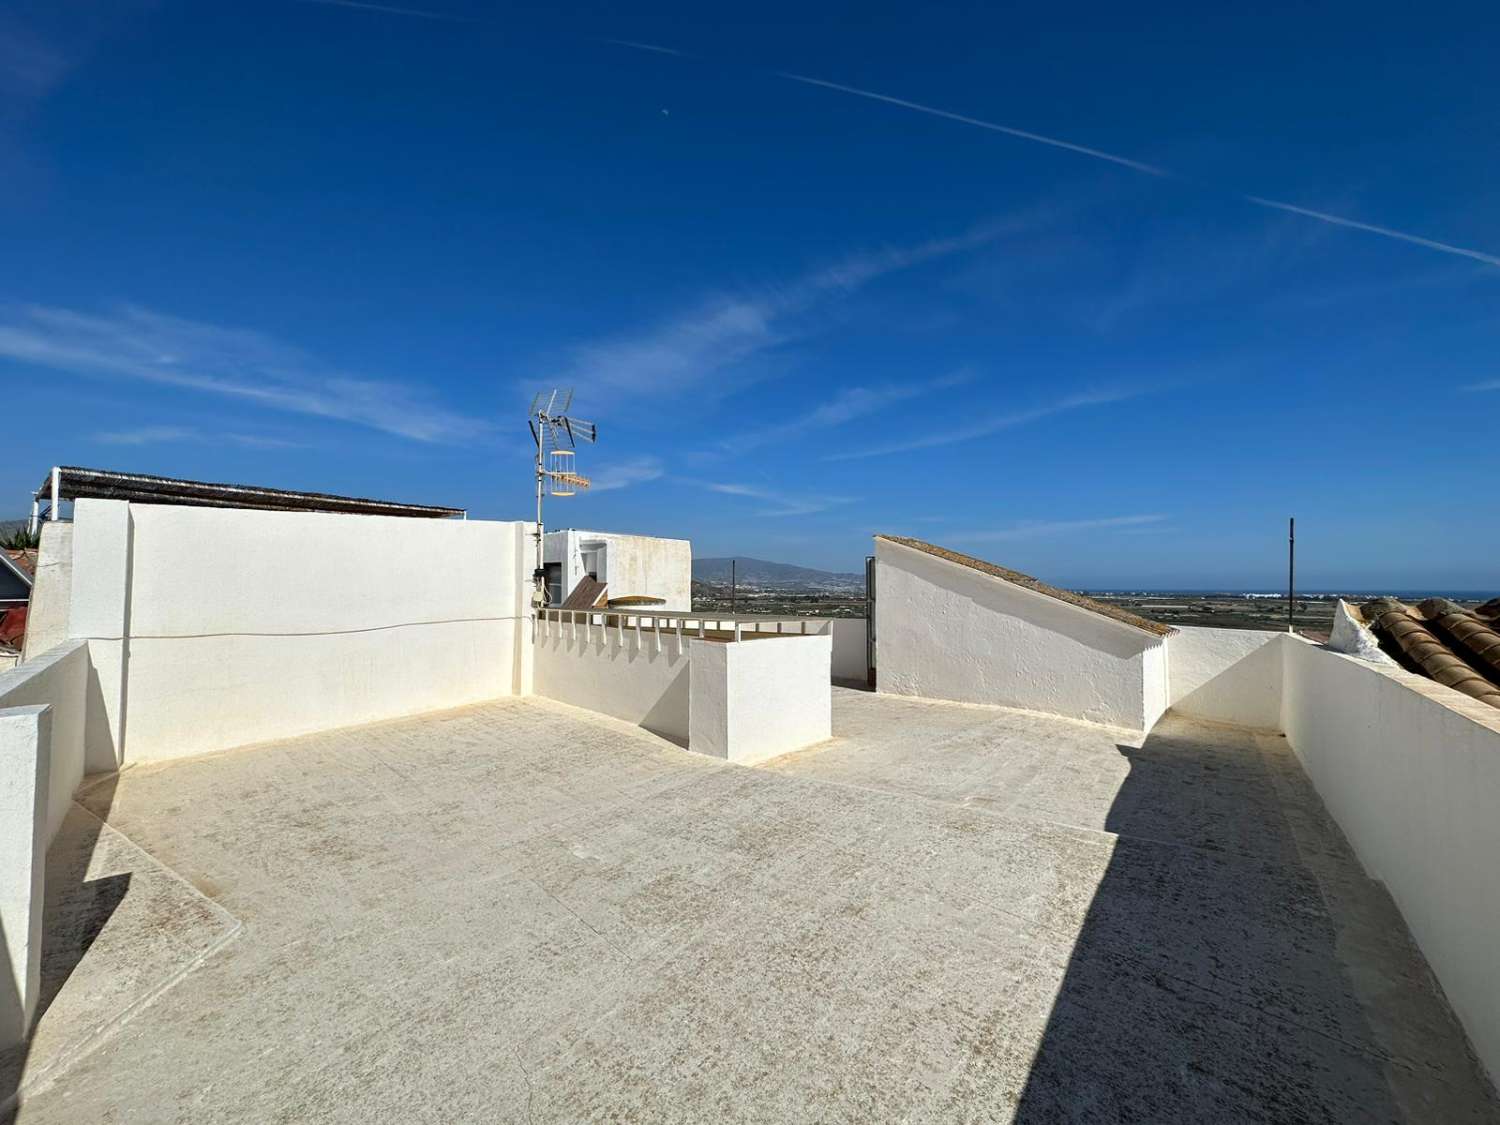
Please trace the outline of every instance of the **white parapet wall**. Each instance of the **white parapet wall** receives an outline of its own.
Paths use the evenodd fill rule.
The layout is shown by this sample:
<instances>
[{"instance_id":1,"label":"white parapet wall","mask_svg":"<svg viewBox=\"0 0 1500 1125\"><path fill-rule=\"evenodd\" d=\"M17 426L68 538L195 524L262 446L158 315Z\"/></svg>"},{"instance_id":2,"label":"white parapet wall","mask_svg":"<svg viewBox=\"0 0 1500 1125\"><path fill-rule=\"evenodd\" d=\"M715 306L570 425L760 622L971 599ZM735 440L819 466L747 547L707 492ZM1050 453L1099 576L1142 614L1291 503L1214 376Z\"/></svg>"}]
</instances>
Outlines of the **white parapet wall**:
<instances>
[{"instance_id":1,"label":"white parapet wall","mask_svg":"<svg viewBox=\"0 0 1500 1125\"><path fill-rule=\"evenodd\" d=\"M631 722L682 745L688 745L690 722L689 644L695 644L671 629L633 628L634 618L583 615L576 621L549 620L539 623L533 656L532 689L535 694ZM631 620L631 628L620 628L620 621ZM606 627L604 620L613 620L617 624Z\"/></svg>"},{"instance_id":2,"label":"white parapet wall","mask_svg":"<svg viewBox=\"0 0 1500 1125\"><path fill-rule=\"evenodd\" d=\"M831 737L831 622L740 619L743 639L736 640L735 620L549 610L537 624L533 663L534 693L634 723L693 751L751 765ZM758 627L764 634L753 638L744 634Z\"/></svg>"},{"instance_id":3,"label":"white parapet wall","mask_svg":"<svg viewBox=\"0 0 1500 1125\"><path fill-rule=\"evenodd\" d=\"M748 765L759 763L831 738L831 635L777 637L731 643L692 641L690 750Z\"/></svg>"},{"instance_id":4,"label":"white parapet wall","mask_svg":"<svg viewBox=\"0 0 1500 1125\"><path fill-rule=\"evenodd\" d=\"M1148 729L1166 708L1168 696L1167 652L1164 637L947 559L882 538L876 538L876 642L877 688L880 692L962 702L1016 707L1140 730Z\"/></svg>"},{"instance_id":5,"label":"white parapet wall","mask_svg":"<svg viewBox=\"0 0 1500 1125\"><path fill-rule=\"evenodd\" d=\"M58 833L84 771L85 699L89 668L87 642L66 642L0 676L0 932L6 964L0 975L0 1047L12 1045L24 1039L39 998L46 850Z\"/></svg>"},{"instance_id":6,"label":"white parapet wall","mask_svg":"<svg viewBox=\"0 0 1500 1125\"><path fill-rule=\"evenodd\" d=\"M1283 668L1283 656L1279 641L1288 637L1285 632L1183 626L1168 639L1169 677L1169 704L1174 711L1200 718L1270 730L1280 730Z\"/></svg>"},{"instance_id":7,"label":"white parapet wall","mask_svg":"<svg viewBox=\"0 0 1500 1125\"><path fill-rule=\"evenodd\" d=\"M46 830L52 714L50 706L38 705L0 709L0 926L4 926L0 949L6 963L0 967L0 1045L11 1046L25 1039L39 999L46 848L48 843Z\"/></svg>"},{"instance_id":8,"label":"white parapet wall","mask_svg":"<svg viewBox=\"0 0 1500 1125\"><path fill-rule=\"evenodd\" d=\"M268 512L81 500L75 505L70 633L88 641L91 660L87 757L90 772L133 761L166 759L467 704L523 691L530 639L525 624L526 524L299 512Z\"/></svg>"},{"instance_id":9,"label":"white parapet wall","mask_svg":"<svg viewBox=\"0 0 1500 1125\"><path fill-rule=\"evenodd\" d=\"M868 679L868 654L867 645L868 623L864 618L835 618L830 621L832 632L831 676L833 682L866 683Z\"/></svg>"},{"instance_id":10,"label":"white parapet wall","mask_svg":"<svg viewBox=\"0 0 1500 1125\"><path fill-rule=\"evenodd\" d=\"M89 682L88 645L83 641L70 640L0 676L0 713L9 708L43 706L51 707L48 767L49 782L44 817L45 837L48 844L54 838L66 814L72 798L85 773L86 693Z\"/></svg>"},{"instance_id":11,"label":"white parapet wall","mask_svg":"<svg viewBox=\"0 0 1500 1125\"><path fill-rule=\"evenodd\" d=\"M1278 648L1284 659L1282 728L1327 809L1341 827L1367 871L1385 884L1492 1078L1500 1078L1500 817L1500 711L1427 679L1283 636Z\"/></svg>"}]
</instances>

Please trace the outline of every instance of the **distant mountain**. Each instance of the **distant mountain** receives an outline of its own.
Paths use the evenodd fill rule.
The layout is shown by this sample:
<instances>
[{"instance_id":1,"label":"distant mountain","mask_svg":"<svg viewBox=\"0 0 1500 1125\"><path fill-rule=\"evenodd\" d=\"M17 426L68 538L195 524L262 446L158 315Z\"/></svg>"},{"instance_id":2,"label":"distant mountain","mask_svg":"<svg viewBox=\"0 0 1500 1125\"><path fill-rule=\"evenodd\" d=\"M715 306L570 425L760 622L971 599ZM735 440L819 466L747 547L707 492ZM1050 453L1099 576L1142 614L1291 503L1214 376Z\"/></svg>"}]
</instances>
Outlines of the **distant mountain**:
<instances>
[{"instance_id":1,"label":"distant mountain","mask_svg":"<svg viewBox=\"0 0 1500 1125\"><path fill-rule=\"evenodd\" d=\"M865 579L863 573L840 573L751 558L737 557L732 558L693 558L692 576L695 581L723 585L730 583L731 563L735 563L735 577L739 586L791 590L863 590Z\"/></svg>"}]
</instances>

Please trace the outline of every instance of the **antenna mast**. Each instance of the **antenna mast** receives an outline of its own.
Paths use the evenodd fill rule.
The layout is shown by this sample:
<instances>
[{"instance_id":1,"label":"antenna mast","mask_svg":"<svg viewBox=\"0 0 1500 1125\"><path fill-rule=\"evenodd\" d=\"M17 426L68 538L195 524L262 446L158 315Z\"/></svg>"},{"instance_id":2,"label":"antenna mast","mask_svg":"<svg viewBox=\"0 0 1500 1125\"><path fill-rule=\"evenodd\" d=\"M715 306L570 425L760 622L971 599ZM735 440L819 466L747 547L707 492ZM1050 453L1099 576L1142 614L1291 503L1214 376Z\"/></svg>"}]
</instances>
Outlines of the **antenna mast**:
<instances>
[{"instance_id":1,"label":"antenna mast","mask_svg":"<svg viewBox=\"0 0 1500 1125\"><path fill-rule=\"evenodd\" d=\"M576 472L574 451L578 439L592 443L597 440L596 424L569 416L573 391L554 390L535 395L527 420L536 445L535 466L536 501L534 590L532 597L534 609L545 607L547 600L543 546L543 498L548 493L556 497L567 497L589 487L590 481Z\"/></svg>"}]
</instances>

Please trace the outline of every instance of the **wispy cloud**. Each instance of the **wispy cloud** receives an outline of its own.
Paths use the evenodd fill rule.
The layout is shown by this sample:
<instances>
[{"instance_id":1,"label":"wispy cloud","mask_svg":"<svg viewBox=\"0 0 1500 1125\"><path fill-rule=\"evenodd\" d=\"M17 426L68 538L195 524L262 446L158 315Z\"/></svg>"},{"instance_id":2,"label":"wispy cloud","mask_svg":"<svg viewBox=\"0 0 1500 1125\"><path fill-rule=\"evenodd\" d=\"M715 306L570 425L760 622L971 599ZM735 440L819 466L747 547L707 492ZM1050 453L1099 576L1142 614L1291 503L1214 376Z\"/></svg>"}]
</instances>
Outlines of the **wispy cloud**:
<instances>
[{"instance_id":1,"label":"wispy cloud","mask_svg":"<svg viewBox=\"0 0 1500 1125\"><path fill-rule=\"evenodd\" d=\"M1164 522L1168 517L1162 514L1143 514L1055 521L1024 522L1005 528L945 534L944 538L956 542L978 543L985 542L1003 542L1064 535L1081 532L1135 528Z\"/></svg>"},{"instance_id":2,"label":"wispy cloud","mask_svg":"<svg viewBox=\"0 0 1500 1125\"><path fill-rule=\"evenodd\" d=\"M1461 390L1472 393L1500 391L1500 378L1477 382L1464 386Z\"/></svg>"},{"instance_id":3,"label":"wispy cloud","mask_svg":"<svg viewBox=\"0 0 1500 1125\"><path fill-rule=\"evenodd\" d=\"M1033 229L1043 216L1036 212L978 226L958 235L852 255L832 264L812 270L784 285L765 287L758 292L715 296L649 329L575 347L562 383L588 388L596 396L606 392L635 395L672 393L706 382L715 375L801 337L809 329L803 320L822 304L845 297L886 276L981 247L1010 235Z\"/></svg>"},{"instance_id":4,"label":"wispy cloud","mask_svg":"<svg viewBox=\"0 0 1500 1125\"><path fill-rule=\"evenodd\" d=\"M95 377L122 378L189 389L276 410L354 423L419 441L456 441L476 437L490 428L481 422L438 405L421 385L359 377L326 366L304 351L257 332L216 326L169 316L130 305L104 316L51 307L28 306L0 315L0 359Z\"/></svg>"},{"instance_id":5,"label":"wispy cloud","mask_svg":"<svg viewBox=\"0 0 1500 1125\"><path fill-rule=\"evenodd\" d=\"M271 436L230 432L208 432L195 428L162 425L123 430L102 432L94 435L94 440L104 444L131 446L183 443L204 443L227 444L256 449L282 449L303 447L303 443Z\"/></svg>"},{"instance_id":6,"label":"wispy cloud","mask_svg":"<svg viewBox=\"0 0 1500 1125\"><path fill-rule=\"evenodd\" d=\"M766 517L789 517L816 514L837 506L853 502L851 497L783 493L757 486L733 483L707 483L706 488L721 494L752 499L771 505L755 514Z\"/></svg>"},{"instance_id":7,"label":"wispy cloud","mask_svg":"<svg viewBox=\"0 0 1500 1125\"><path fill-rule=\"evenodd\" d=\"M723 447L737 452L792 438L805 433L835 427L878 413L898 404L938 393L971 381L974 375L965 369L933 380L847 387L835 392L832 397L810 410L775 424L740 433L724 440Z\"/></svg>"},{"instance_id":8,"label":"wispy cloud","mask_svg":"<svg viewBox=\"0 0 1500 1125\"><path fill-rule=\"evenodd\" d=\"M990 415L973 423L944 430L925 430L921 436L899 440L867 448L830 454L823 460L834 461L858 459L914 451L974 440L1005 430L1029 424L1057 415L1093 407L1123 402L1147 393L1143 388L1078 392L1053 401L1022 410Z\"/></svg>"},{"instance_id":9,"label":"wispy cloud","mask_svg":"<svg viewBox=\"0 0 1500 1125\"><path fill-rule=\"evenodd\" d=\"M646 455L606 465L590 472L591 486L589 491L593 493L616 490L659 479L664 475L664 465L658 457Z\"/></svg>"}]
</instances>

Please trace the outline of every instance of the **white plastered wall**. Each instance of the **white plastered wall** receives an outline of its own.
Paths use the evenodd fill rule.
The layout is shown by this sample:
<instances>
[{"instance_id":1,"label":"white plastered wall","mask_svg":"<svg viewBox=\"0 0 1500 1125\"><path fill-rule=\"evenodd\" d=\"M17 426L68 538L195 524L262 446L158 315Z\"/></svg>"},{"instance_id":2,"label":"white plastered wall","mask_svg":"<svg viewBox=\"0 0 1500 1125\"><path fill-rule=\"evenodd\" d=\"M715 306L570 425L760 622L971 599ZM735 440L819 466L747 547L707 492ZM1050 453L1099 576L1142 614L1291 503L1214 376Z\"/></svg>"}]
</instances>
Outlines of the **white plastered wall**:
<instances>
[{"instance_id":1,"label":"white plastered wall","mask_svg":"<svg viewBox=\"0 0 1500 1125\"><path fill-rule=\"evenodd\" d=\"M832 645L831 662L831 678L835 681L866 683L868 678L867 621L862 618L831 620Z\"/></svg>"},{"instance_id":2,"label":"white plastered wall","mask_svg":"<svg viewBox=\"0 0 1500 1125\"><path fill-rule=\"evenodd\" d=\"M116 763L177 757L471 703L526 690L529 652L521 562L527 524L143 505L84 500L75 505L71 632L88 640L93 667L89 691L88 770L109 769Z\"/></svg>"},{"instance_id":3,"label":"white plastered wall","mask_svg":"<svg viewBox=\"0 0 1500 1125\"><path fill-rule=\"evenodd\" d=\"M1385 884L1492 1078L1500 1078L1500 973L1497 969L1496 935L1500 933L1500 818L1495 812L1500 789L1500 711L1429 680L1284 636L1278 646L1285 661L1282 728L1330 814L1339 824L1368 873Z\"/></svg>"},{"instance_id":4,"label":"white plastered wall","mask_svg":"<svg viewBox=\"0 0 1500 1125\"><path fill-rule=\"evenodd\" d=\"M1270 730L1280 730L1283 663L1281 649L1275 642L1288 636L1283 632L1183 626L1167 642L1170 670L1169 704L1176 712L1200 718Z\"/></svg>"},{"instance_id":5,"label":"white plastered wall","mask_svg":"<svg viewBox=\"0 0 1500 1125\"><path fill-rule=\"evenodd\" d=\"M789 636L735 643L691 642L691 729L688 749L742 764L756 764L831 738L831 634L810 636Z\"/></svg>"},{"instance_id":6,"label":"white plastered wall","mask_svg":"<svg viewBox=\"0 0 1500 1125\"><path fill-rule=\"evenodd\" d=\"M1166 708L1168 695L1167 656L1163 638L974 569L887 540L876 539L876 582L877 690L886 693L1022 708L1141 730L1149 728Z\"/></svg>"},{"instance_id":7,"label":"white plastered wall","mask_svg":"<svg viewBox=\"0 0 1500 1125\"><path fill-rule=\"evenodd\" d=\"M638 638L634 629L549 621L542 625L534 648L533 693L634 723L685 746L689 737L689 646L696 644L666 630L658 636L646 628Z\"/></svg>"}]
</instances>

